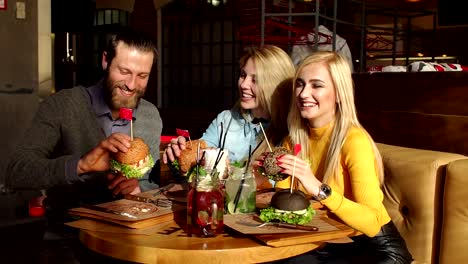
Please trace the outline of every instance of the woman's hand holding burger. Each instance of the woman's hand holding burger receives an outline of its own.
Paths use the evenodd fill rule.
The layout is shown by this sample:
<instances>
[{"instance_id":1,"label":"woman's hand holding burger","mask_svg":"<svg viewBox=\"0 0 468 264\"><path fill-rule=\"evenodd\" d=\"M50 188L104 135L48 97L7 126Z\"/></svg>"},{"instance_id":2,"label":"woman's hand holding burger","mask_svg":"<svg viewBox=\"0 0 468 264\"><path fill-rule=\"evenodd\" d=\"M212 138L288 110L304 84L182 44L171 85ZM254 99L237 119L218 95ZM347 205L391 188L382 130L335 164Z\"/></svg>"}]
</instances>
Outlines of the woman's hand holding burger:
<instances>
[{"instance_id":1,"label":"woman's hand holding burger","mask_svg":"<svg viewBox=\"0 0 468 264\"><path fill-rule=\"evenodd\" d=\"M316 196L319 192L319 188L322 183L318 180L312 172L309 163L291 154L285 154L277 158L277 165L281 168L281 172L288 175L292 175L294 170L294 177L298 179L301 183L305 189L307 193L309 193Z\"/></svg>"},{"instance_id":2,"label":"woman's hand holding burger","mask_svg":"<svg viewBox=\"0 0 468 264\"><path fill-rule=\"evenodd\" d=\"M272 155L268 152L259 156L257 160L254 162L254 166L258 168L262 168L265 172L266 170L265 166L273 166L277 168L269 168L274 172L278 171L281 172L273 176L278 177L279 174L292 176L294 169L294 177L298 179L304 187L307 192L313 195L317 195L318 194L321 183L315 176L312 172L309 164L305 161L291 154L281 154L274 157L275 161L273 163L269 160L266 161L266 158ZM267 173L265 176L270 177ZM278 178L279 181L284 179ZM294 165L294 159L296 160Z\"/></svg>"},{"instance_id":3,"label":"woman's hand holding burger","mask_svg":"<svg viewBox=\"0 0 468 264\"><path fill-rule=\"evenodd\" d=\"M172 162L180 156L182 149L183 151L186 147L186 140L184 137L180 136L174 139L171 139L171 142L169 143L164 151L163 156L163 160L164 164L168 164L168 162Z\"/></svg>"}]
</instances>

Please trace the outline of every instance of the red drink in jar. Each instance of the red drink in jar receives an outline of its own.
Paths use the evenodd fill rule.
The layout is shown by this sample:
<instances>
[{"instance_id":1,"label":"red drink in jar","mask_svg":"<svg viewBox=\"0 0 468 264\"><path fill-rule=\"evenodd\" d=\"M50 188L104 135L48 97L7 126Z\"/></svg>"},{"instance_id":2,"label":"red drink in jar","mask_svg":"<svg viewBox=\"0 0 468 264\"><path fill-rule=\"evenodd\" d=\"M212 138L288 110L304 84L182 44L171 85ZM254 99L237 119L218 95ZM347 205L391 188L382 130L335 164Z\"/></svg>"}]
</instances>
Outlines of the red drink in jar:
<instances>
[{"instance_id":1,"label":"red drink in jar","mask_svg":"<svg viewBox=\"0 0 468 264\"><path fill-rule=\"evenodd\" d=\"M224 196L222 191L216 186L199 186L197 187L192 187L189 192L187 202L188 203L187 210L187 232L189 236L194 235L204 237L208 237L223 233Z\"/></svg>"}]
</instances>

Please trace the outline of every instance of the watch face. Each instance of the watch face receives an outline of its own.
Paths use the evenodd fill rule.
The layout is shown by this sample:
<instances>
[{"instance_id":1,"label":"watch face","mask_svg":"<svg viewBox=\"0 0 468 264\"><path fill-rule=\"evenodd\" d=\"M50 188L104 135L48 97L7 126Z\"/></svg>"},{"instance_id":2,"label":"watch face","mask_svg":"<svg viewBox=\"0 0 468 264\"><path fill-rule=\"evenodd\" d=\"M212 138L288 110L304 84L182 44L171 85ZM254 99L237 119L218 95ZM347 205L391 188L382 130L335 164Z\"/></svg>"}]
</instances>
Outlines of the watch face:
<instances>
[{"instance_id":1,"label":"watch face","mask_svg":"<svg viewBox=\"0 0 468 264\"><path fill-rule=\"evenodd\" d=\"M322 184L321 186L321 190L326 196L327 197L331 195L331 190L330 186L326 184Z\"/></svg>"},{"instance_id":2,"label":"watch face","mask_svg":"<svg viewBox=\"0 0 468 264\"><path fill-rule=\"evenodd\" d=\"M323 200L327 198L331 195L331 190L330 186L326 184L322 184L320 187L320 190L318 195L317 196L317 197L319 201Z\"/></svg>"}]
</instances>

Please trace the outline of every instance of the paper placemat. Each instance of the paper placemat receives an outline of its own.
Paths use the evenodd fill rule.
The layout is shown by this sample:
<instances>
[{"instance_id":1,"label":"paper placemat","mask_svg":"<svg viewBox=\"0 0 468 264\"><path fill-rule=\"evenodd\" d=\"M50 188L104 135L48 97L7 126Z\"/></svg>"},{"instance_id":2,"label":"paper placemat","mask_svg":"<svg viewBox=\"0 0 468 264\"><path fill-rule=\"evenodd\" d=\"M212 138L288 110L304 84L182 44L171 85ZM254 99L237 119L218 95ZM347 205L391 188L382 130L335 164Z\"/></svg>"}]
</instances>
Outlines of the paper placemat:
<instances>
[{"instance_id":1,"label":"paper placemat","mask_svg":"<svg viewBox=\"0 0 468 264\"><path fill-rule=\"evenodd\" d=\"M69 210L69 214L87 218L95 219L108 222L130 228L134 228L138 229L152 226L176 219L176 218L185 217L186 206L173 203L171 207L162 207L156 206L157 210L145 213L143 212L137 215L137 218L131 218L124 216L106 212L98 211L81 207L73 208ZM124 199L98 204L97 206L111 209L117 211L123 210L130 207L144 204L146 203L142 202ZM167 197L161 194L156 197L151 196L154 191L150 192L142 193L138 196L148 197L154 199L163 199ZM179 199L184 199L184 196Z\"/></svg>"}]
</instances>

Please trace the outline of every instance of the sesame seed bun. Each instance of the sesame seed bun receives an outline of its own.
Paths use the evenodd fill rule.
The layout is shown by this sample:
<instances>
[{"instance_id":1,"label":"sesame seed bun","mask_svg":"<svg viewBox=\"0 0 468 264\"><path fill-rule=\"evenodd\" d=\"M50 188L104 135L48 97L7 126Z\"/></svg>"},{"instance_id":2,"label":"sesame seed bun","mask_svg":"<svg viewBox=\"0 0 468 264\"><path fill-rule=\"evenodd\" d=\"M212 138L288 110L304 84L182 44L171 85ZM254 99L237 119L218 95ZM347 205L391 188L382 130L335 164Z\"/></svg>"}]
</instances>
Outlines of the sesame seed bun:
<instances>
[{"instance_id":1,"label":"sesame seed bun","mask_svg":"<svg viewBox=\"0 0 468 264\"><path fill-rule=\"evenodd\" d=\"M119 162L125 164L134 164L144 159L148 156L149 152L149 148L147 144L141 138L135 137L131 142L131 146L127 152L119 152L114 154L114 159Z\"/></svg>"}]
</instances>

